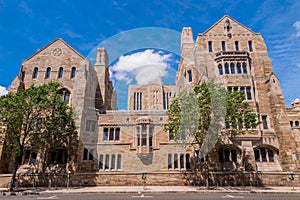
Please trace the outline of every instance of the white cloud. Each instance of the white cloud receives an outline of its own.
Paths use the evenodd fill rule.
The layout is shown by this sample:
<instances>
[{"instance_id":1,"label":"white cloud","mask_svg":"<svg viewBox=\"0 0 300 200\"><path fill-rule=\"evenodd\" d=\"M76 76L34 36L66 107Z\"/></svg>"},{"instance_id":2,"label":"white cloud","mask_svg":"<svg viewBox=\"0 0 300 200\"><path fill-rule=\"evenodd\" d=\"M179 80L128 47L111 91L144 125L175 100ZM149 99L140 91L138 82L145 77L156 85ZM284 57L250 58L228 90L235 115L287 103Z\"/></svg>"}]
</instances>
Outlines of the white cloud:
<instances>
[{"instance_id":1,"label":"white cloud","mask_svg":"<svg viewBox=\"0 0 300 200\"><path fill-rule=\"evenodd\" d=\"M167 75L167 69L170 65L167 63L171 61L171 54L164 54L161 52L156 52L152 49L147 49L147 50L120 57L117 63L110 68L113 73L113 79L120 81L124 81L128 84L132 83L135 80L139 86L140 85L147 84L148 82L156 80L159 74L163 77L163 76Z\"/></svg>"},{"instance_id":2,"label":"white cloud","mask_svg":"<svg viewBox=\"0 0 300 200\"><path fill-rule=\"evenodd\" d=\"M0 96L6 95L8 92L8 91L5 87L1 86L0 87Z\"/></svg>"},{"instance_id":3,"label":"white cloud","mask_svg":"<svg viewBox=\"0 0 300 200\"><path fill-rule=\"evenodd\" d=\"M296 21L293 25L295 28L297 32L296 35L296 37L300 37L300 21Z\"/></svg>"}]
</instances>

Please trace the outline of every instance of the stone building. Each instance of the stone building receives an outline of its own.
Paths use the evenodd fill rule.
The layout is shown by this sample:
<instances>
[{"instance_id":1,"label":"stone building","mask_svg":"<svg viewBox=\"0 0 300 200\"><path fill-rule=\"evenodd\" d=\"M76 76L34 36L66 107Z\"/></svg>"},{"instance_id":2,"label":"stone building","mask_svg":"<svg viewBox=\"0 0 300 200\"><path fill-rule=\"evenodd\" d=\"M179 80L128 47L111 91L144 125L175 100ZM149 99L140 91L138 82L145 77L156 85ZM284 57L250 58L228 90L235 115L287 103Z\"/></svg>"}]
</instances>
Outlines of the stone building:
<instances>
[{"instance_id":1,"label":"stone building","mask_svg":"<svg viewBox=\"0 0 300 200\"><path fill-rule=\"evenodd\" d=\"M93 67L88 60L60 38L56 40L23 61L19 74L12 83L10 90L15 92L28 87L32 84L42 84L52 80L57 80L63 85L60 91L64 100L74 107L76 114L76 122L80 138L78 154L74 159L74 167L80 179L74 180L73 184L97 184L101 185L126 184L130 185L140 183L138 178L141 171L147 171L152 179L152 184L188 184L186 173L192 168L193 161L197 161L197 152L189 146L174 140L163 128L167 120L166 112L175 96L180 90L208 80L213 80L224 85L230 92L241 91L245 93L245 99L262 123L244 135L233 138L229 141L235 148L230 150L219 148L214 149L211 153L211 159L215 164L212 171L243 171L248 170L245 165L246 159L252 170L265 173L263 182L270 184L277 184L269 179L271 175L284 181L285 171L299 171L293 156L299 157L300 147L300 99L294 101L291 108L286 108L282 91L278 80L273 71L272 65L263 37L230 17L226 15L202 33L198 34L195 41L191 27L184 27L181 34L180 60L176 77L176 85L163 85L161 76L154 81L142 86L130 85L128 95L128 110L117 111L116 94L109 77L108 56L104 48L97 49L96 62Z\"/></svg>"}]
</instances>

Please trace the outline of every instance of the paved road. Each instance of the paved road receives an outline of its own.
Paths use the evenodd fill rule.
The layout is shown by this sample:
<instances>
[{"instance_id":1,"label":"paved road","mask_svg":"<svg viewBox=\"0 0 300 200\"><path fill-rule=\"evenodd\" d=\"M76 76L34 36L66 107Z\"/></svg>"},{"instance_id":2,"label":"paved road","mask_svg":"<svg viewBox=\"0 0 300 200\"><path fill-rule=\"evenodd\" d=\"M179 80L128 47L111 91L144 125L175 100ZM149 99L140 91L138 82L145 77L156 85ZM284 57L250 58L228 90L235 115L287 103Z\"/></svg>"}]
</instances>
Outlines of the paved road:
<instances>
[{"instance_id":1,"label":"paved road","mask_svg":"<svg viewBox=\"0 0 300 200\"><path fill-rule=\"evenodd\" d=\"M127 194L66 194L50 195L24 196L0 196L0 200L5 199L10 200L8 199L15 200L13 199L20 200L55 200L53 199L60 200L136 200L140 199L155 200L220 200L234 199L257 200L300 200L300 194L242 194L244 193L238 194L239 193L232 194L228 193L228 194L224 193L196 194L143 194L145 195L139 194L131 194L125 193Z\"/></svg>"}]
</instances>

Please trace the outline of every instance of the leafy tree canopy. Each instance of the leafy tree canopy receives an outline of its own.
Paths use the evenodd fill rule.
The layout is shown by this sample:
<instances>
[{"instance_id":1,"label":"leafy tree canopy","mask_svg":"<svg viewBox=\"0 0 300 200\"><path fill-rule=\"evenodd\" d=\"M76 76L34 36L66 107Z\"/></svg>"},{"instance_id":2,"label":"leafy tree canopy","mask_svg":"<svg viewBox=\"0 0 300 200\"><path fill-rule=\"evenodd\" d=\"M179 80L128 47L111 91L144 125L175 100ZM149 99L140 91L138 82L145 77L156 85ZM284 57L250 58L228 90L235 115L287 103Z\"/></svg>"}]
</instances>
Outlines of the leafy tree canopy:
<instances>
[{"instance_id":1,"label":"leafy tree canopy","mask_svg":"<svg viewBox=\"0 0 300 200\"><path fill-rule=\"evenodd\" d=\"M195 85L192 92L180 92L170 106L170 108L167 112L168 118L168 122L164 127L165 131L169 131L170 137L179 141L183 141L188 145L196 145L201 148L202 155L207 155L216 144L221 143L223 138L231 138L246 133L249 129L258 125L257 116L250 108L248 103L244 101L245 97L243 92L228 92L225 88L218 84L211 82L203 82L205 83Z\"/></svg>"}]
</instances>

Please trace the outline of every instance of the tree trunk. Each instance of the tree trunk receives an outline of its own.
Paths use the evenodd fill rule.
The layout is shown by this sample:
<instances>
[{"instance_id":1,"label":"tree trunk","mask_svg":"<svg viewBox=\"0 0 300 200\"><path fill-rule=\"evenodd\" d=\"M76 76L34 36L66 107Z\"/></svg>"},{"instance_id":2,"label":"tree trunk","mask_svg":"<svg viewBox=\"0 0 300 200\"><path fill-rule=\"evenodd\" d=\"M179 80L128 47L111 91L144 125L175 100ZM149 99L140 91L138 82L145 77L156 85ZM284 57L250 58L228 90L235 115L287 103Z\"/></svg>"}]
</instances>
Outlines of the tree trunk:
<instances>
[{"instance_id":1,"label":"tree trunk","mask_svg":"<svg viewBox=\"0 0 300 200\"><path fill-rule=\"evenodd\" d=\"M16 181L17 172L19 168L22 158L23 154L21 152L21 155L16 158L15 165L12 177L11 182L9 189L10 192L13 191Z\"/></svg>"}]
</instances>

